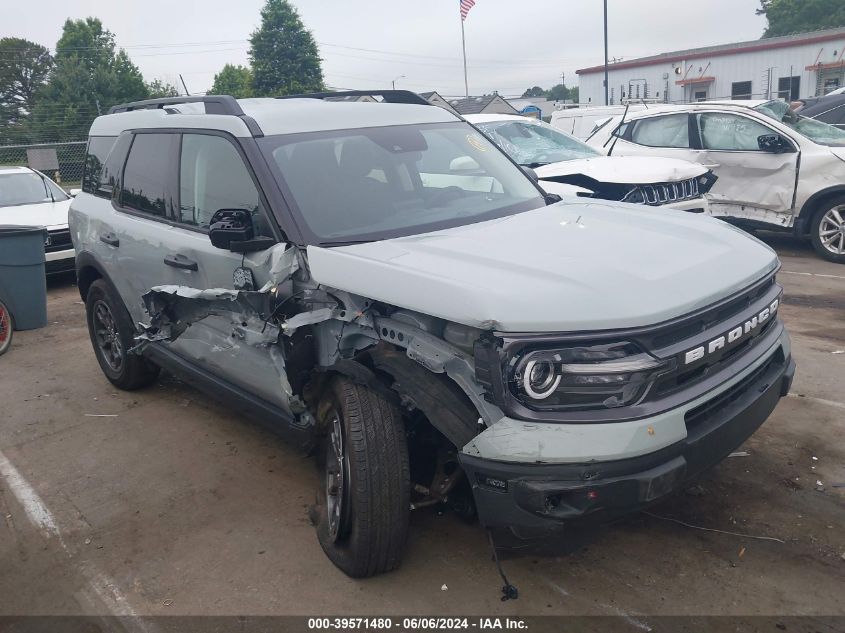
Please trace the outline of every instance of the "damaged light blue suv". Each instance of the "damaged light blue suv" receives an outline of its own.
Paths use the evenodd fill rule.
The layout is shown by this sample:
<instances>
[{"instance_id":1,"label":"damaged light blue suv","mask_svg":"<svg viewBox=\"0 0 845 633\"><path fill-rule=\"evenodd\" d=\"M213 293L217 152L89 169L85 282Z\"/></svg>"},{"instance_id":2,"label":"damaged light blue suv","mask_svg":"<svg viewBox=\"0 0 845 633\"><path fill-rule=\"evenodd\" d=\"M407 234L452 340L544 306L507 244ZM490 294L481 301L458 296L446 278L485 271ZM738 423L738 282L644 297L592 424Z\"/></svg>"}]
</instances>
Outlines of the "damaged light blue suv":
<instances>
[{"instance_id":1,"label":"damaged light blue suv","mask_svg":"<svg viewBox=\"0 0 845 633\"><path fill-rule=\"evenodd\" d=\"M521 167L462 119L404 91L383 91L375 103L336 98L360 93L236 100L228 96L170 98L116 106L91 127L83 187L69 212L78 276L96 358L109 381L125 390L144 387L164 368L287 434L298 448L316 455L321 474L313 516L321 546L332 561L349 576L367 576L394 569L402 557L411 509L438 504L478 517L485 529L510 531L523 538L555 536L568 521L634 511L671 493L730 453L758 428L789 389L794 371L788 336L779 317L778 258L766 245L715 219L626 204L546 195Z\"/></svg>"}]
</instances>

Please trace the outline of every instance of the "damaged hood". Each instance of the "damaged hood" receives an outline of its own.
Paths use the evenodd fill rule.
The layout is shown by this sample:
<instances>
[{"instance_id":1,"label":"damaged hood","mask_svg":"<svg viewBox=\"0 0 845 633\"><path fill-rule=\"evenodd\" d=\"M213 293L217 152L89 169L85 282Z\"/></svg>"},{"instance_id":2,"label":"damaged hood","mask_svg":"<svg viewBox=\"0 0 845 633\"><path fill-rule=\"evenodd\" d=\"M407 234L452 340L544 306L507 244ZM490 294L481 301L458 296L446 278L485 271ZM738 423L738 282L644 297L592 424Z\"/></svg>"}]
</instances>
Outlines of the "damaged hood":
<instances>
[{"instance_id":1,"label":"damaged hood","mask_svg":"<svg viewBox=\"0 0 845 633\"><path fill-rule=\"evenodd\" d=\"M549 180L560 176L581 175L599 182L621 184L649 184L682 181L703 175L708 171L705 167L688 161L678 159L640 156L636 157L601 156L593 158L578 159L554 163L538 167L534 170L540 179Z\"/></svg>"},{"instance_id":2,"label":"damaged hood","mask_svg":"<svg viewBox=\"0 0 845 633\"><path fill-rule=\"evenodd\" d=\"M625 204L569 201L509 217L420 235L332 248L308 246L310 272L316 282L370 298L470 326L512 332L603 330L651 325L689 313L738 292L777 268L778 258L770 248L736 228L711 218Z\"/></svg>"}]
</instances>

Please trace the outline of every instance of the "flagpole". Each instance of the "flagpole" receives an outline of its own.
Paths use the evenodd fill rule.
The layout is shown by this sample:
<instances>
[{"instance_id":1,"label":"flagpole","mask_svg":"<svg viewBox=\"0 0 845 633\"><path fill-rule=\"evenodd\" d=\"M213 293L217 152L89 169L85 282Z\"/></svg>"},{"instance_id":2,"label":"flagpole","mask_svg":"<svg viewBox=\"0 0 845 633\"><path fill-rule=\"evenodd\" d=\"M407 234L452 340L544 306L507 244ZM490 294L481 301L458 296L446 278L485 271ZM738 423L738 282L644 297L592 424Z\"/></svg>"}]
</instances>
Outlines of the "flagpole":
<instances>
[{"instance_id":1,"label":"flagpole","mask_svg":"<svg viewBox=\"0 0 845 633\"><path fill-rule=\"evenodd\" d=\"M464 19L460 12L460 3L459 6L459 16L461 20L462 45L463 53L463 64L465 84L465 95L468 99L469 96L467 71L466 52L465 34L464 27Z\"/></svg>"}]
</instances>

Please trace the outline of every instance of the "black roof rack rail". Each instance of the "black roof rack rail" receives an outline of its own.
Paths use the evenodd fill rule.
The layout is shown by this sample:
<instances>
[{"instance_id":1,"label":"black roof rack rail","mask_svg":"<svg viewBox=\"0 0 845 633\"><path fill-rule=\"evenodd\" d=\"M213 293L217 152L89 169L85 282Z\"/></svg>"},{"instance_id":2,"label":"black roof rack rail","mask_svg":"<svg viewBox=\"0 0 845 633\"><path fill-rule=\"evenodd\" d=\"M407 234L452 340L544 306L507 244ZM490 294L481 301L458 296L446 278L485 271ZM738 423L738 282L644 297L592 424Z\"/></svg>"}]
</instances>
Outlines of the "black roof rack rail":
<instances>
[{"instance_id":1,"label":"black roof rack rail","mask_svg":"<svg viewBox=\"0 0 845 633\"><path fill-rule=\"evenodd\" d=\"M407 90L352 90L350 91L333 91L277 96L277 99L307 98L318 99L370 96L381 96L384 102L391 103L411 104L420 105L433 105L418 94Z\"/></svg>"},{"instance_id":2,"label":"black roof rack rail","mask_svg":"<svg viewBox=\"0 0 845 633\"><path fill-rule=\"evenodd\" d=\"M207 114L219 114L239 116L245 114L234 97L227 95L208 95L206 96L191 96L169 97L144 100L117 105L110 108L108 114L146 109L161 109L169 105L175 105L189 103L205 103Z\"/></svg>"},{"instance_id":3,"label":"black roof rack rail","mask_svg":"<svg viewBox=\"0 0 845 633\"><path fill-rule=\"evenodd\" d=\"M237 116L243 120L254 137L263 137L263 131L253 118L245 114L240 105L235 98L229 95L205 95L203 96L191 96L169 97L144 100L112 106L108 111L108 114L127 112L148 109L163 109L168 106L191 103L204 103L206 114L217 114Z\"/></svg>"}]
</instances>

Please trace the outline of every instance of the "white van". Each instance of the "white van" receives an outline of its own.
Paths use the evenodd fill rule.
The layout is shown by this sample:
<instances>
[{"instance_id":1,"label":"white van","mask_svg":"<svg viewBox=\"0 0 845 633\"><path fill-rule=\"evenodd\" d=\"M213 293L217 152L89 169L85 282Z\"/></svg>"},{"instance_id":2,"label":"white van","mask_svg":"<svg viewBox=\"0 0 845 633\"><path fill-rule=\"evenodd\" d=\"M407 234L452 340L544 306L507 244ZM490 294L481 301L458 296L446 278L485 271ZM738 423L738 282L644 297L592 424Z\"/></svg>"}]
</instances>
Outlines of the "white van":
<instances>
[{"instance_id":1,"label":"white van","mask_svg":"<svg viewBox=\"0 0 845 633\"><path fill-rule=\"evenodd\" d=\"M559 129L580 139L585 140L603 124L608 122L611 118L623 115L628 107L628 113L638 112L647 109L647 104L638 103L627 105L596 106L572 108L554 111L551 116L550 124Z\"/></svg>"}]
</instances>

